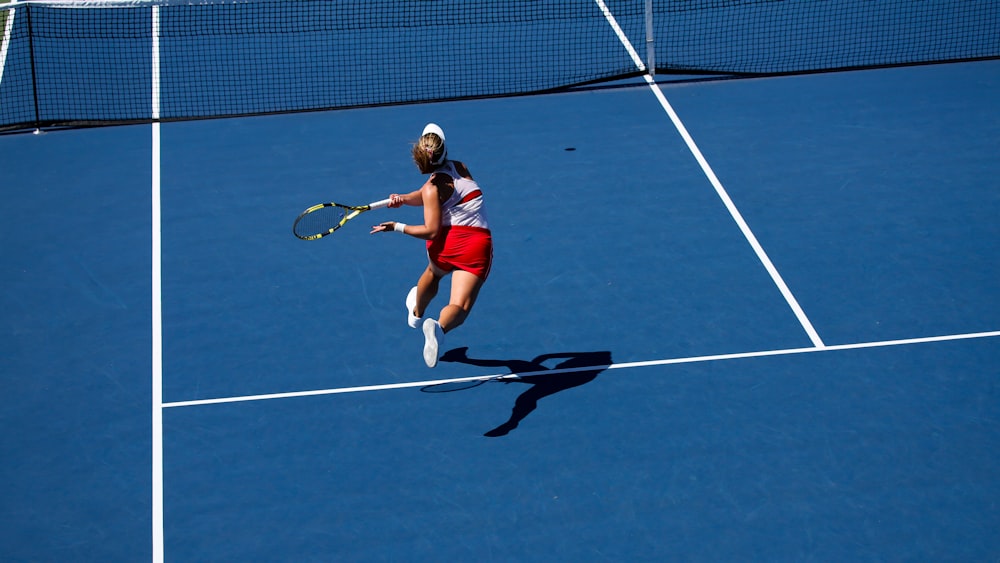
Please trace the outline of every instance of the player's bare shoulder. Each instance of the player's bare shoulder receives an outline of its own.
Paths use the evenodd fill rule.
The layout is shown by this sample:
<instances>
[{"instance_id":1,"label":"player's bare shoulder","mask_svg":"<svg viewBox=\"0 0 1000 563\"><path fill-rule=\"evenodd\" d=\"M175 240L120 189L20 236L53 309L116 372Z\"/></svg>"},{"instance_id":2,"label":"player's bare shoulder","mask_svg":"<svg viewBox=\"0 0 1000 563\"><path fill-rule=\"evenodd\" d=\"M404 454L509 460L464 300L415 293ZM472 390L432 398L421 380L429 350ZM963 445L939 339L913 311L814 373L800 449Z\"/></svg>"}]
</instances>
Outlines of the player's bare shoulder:
<instances>
[{"instance_id":1,"label":"player's bare shoulder","mask_svg":"<svg viewBox=\"0 0 1000 563\"><path fill-rule=\"evenodd\" d=\"M468 168L465 164L459 161L452 161L455 166L456 171L464 178L471 180L473 180L471 173Z\"/></svg>"}]
</instances>

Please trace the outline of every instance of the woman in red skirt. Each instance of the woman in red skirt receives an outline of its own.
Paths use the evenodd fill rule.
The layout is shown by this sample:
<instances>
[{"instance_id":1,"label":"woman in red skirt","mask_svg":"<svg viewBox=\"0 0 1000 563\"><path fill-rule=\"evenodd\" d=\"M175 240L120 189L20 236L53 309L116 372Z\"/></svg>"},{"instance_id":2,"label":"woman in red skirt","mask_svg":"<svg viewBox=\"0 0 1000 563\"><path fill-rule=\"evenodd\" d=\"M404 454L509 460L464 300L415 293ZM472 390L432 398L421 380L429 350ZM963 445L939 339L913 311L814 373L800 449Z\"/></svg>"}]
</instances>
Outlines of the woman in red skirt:
<instances>
[{"instance_id":1,"label":"woman in red skirt","mask_svg":"<svg viewBox=\"0 0 1000 563\"><path fill-rule=\"evenodd\" d=\"M481 287L488 277L492 261L492 241L481 190L464 163L448 159L444 133L440 127L432 123L427 125L413 149L413 158L421 172L430 176L420 189L407 194L391 194L389 207L395 208L404 205L423 206L424 225L408 225L398 222L384 222L374 227L371 232L400 232L426 241L429 264L406 298L409 326L422 328L425 339L423 355L428 368L436 366L444 334L461 325L473 307ZM441 310L437 320L432 318L422 319L426 309L438 291L440 280L448 274L452 274L450 302Z\"/></svg>"}]
</instances>

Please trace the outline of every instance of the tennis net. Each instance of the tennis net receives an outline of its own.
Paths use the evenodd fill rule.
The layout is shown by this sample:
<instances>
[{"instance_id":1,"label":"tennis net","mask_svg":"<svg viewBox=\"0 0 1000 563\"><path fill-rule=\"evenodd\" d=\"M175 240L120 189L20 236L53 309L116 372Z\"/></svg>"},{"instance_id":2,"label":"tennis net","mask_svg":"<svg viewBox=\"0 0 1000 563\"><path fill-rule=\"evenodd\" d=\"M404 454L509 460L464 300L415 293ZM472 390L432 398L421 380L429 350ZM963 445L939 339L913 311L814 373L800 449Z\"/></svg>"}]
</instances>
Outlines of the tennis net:
<instances>
[{"instance_id":1,"label":"tennis net","mask_svg":"<svg viewBox=\"0 0 1000 563\"><path fill-rule=\"evenodd\" d=\"M655 57L657 73L754 75L807 72L1000 57L1000 0L369 0L362 2L307 0L115 0L98 2L14 1L0 6L0 130L178 120L358 107L528 94L636 76L646 69L636 65L601 8L605 6L644 61Z\"/></svg>"}]
</instances>

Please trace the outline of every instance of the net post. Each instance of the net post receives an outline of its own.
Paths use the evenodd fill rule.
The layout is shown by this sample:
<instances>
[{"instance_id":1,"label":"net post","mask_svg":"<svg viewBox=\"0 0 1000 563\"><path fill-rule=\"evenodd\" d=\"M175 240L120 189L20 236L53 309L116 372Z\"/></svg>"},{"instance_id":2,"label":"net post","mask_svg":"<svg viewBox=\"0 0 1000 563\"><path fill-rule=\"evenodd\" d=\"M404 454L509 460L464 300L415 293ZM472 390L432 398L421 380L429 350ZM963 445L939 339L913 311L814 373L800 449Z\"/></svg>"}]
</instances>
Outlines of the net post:
<instances>
[{"instance_id":1,"label":"net post","mask_svg":"<svg viewBox=\"0 0 1000 563\"><path fill-rule=\"evenodd\" d=\"M31 14L33 10L31 4L27 3L24 7L25 11L28 39L29 55L31 71L31 78L35 117L35 133L40 132L41 125L38 92L36 61L33 38L34 34L32 23Z\"/></svg>"},{"instance_id":2,"label":"net post","mask_svg":"<svg viewBox=\"0 0 1000 563\"><path fill-rule=\"evenodd\" d=\"M645 13L646 35L647 66L649 76L655 76L656 70L654 44L653 8L653 0L645 0Z\"/></svg>"}]
</instances>

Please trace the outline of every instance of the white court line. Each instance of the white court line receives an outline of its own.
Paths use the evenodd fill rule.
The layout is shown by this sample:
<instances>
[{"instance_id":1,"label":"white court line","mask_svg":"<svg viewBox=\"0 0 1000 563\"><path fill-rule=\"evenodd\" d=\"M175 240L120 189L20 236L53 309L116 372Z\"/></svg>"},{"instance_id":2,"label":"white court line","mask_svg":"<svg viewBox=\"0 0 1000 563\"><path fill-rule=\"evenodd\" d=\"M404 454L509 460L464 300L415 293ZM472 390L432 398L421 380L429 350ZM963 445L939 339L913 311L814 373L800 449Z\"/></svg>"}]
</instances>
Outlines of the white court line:
<instances>
[{"instance_id":1,"label":"white court line","mask_svg":"<svg viewBox=\"0 0 1000 563\"><path fill-rule=\"evenodd\" d=\"M0 38L0 83L2 83L2 78L4 73L5 63L7 57L9 45L9 39L11 35L16 9L11 7L7 12L7 18L5 24L2 38Z\"/></svg>"},{"instance_id":2,"label":"white court line","mask_svg":"<svg viewBox=\"0 0 1000 563\"><path fill-rule=\"evenodd\" d=\"M159 6L153 5L151 10L152 30L152 80L151 99L152 135L152 182L151 192L152 224L151 230L152 246L152 264L151 268L152 286L152 552L152 560L156 563L161 563L164 559L163 449L162 353L162 300L161 223L160 122L160 94L159 25Z\"/></svg>"},{"instance_id":3,"label":"white court line","mask_svg":"<svg viewBox=\"0 0 1000 563\"><path fill-rule=\"evenodd\" d=\"M602 12L604 16L629 54L637 68L642 72L646 72L646 66L623 31L612 13L603 0L594 0Z\"/></svg>"},{"instance_id":4,"label":"white court line","mask_svg":"<svg viewBox=\"0 0 1000 563\"><path fill-rule=\"evenodd\" d=\"M961 340L1000 337L1000 331L984 332L836 345L821 347L811 347L687 357L623 363L599 366L579 367L515 373L497 374L456 378L316 390L183 401L163 403L162 408L185 407L314 396L403 389L445 384L495 379L503 380L540 375L549 375L596 370L632 369L646 367L709 362L826 352L910 345Z\"/></svg>"},{"instance_id":5,"label":"white court line","mask_svg":"<svg viewBox=\"0 0 1000 563\"><path fill-rule=\"evenodd\" d=\"M724 204L746 239L769 274L815 347L822 349L825 345L798 302L737 208L675 111L669 103L651 75L645 74L645 80L672 122ZM621 29L613 15L602 0L594 0L614 30L620 41L629 53L638 69L644 72L645 66L639 57L631 42Z\"/></svg>"}]
</instances>

